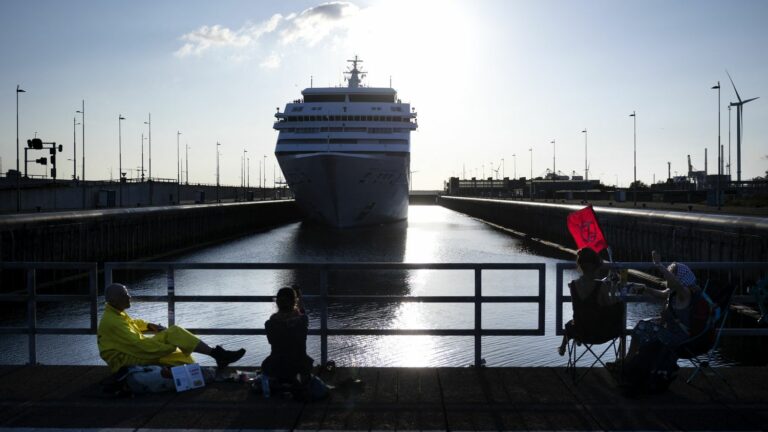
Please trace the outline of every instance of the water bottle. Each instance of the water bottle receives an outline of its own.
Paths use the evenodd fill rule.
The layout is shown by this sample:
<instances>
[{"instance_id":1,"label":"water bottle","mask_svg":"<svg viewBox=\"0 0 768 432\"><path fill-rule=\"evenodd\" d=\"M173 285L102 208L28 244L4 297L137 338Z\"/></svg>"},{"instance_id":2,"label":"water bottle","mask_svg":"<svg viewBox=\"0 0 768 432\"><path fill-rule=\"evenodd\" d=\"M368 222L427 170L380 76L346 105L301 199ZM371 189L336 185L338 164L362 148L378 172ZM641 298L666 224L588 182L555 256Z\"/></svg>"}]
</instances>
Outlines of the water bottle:
<instances>
[{"instance_id":1,"label":"water bottle","mask_svg":"<svg viewBox=\"0 0 768 432\"><path fill-rule=\"evenodd\" d=\"M270 398L270 390L269 379L267 375L262 373L261 378L262 392L264 397L266 398Z\"/></svg>"}]
</instances>

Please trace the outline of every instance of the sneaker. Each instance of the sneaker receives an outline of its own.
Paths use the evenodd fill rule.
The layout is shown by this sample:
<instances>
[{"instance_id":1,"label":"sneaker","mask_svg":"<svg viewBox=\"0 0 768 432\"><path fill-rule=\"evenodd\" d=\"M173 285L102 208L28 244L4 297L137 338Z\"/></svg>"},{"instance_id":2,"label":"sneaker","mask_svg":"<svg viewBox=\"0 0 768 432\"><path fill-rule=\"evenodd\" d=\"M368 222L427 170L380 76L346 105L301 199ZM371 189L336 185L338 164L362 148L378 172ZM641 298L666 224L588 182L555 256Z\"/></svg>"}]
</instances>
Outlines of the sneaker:
<instances>
[{"instance_id":1,"label":"sneaker","mask_svg":"<svg viewBox=\"0 0 768 432\"><path fill-rule=\"evenodd\" d=\"M211 350L211 357L215 359L217 364L218 368L222 369L227 367L228 365L237 361L241 359L245 355L246 350L242 348L236 351L229 351L222 348L222 347L218 345Z\"/></svg>"}]
</instances>

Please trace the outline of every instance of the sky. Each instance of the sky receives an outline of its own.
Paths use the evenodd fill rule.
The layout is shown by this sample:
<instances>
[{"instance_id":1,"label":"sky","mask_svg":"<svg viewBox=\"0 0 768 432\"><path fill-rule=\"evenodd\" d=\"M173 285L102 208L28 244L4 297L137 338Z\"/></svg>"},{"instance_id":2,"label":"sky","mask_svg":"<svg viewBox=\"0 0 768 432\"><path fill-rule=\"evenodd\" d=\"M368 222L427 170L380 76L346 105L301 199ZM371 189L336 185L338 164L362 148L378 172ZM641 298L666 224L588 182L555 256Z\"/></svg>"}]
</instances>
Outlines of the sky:
<instances>
[{"instance_id":1,"label":"sky","mask_svg":"<svg viewBox=\"0 0 768 432\"><path fill-rule=\"evenodd\" d=\"M118 147L122 146L123 169L133 178L141 164L142 132L146 137L148 114L152 116L152 176L176 179L177 136L183 159L188 145L190 182L215 183L217 141L221 143L221 183L239 185L241 156L250 157L250 183L281 176L273 154L277 133L272 127L276 109L297 98L312 78L315 86L342 85L346 61L357 54L363 61L368 86L393 86L418 112L419 129L411 134L411 166L414 189L440 189L450 176L542 176L554 165L562 173L584 175L586 138L590 177L626 187L633 179L633 119L628 115L636 111L637 178L646 183L666 179L668 161L673 175L686 173L689 153L695 170L704 169L704 148L709 150L708 169L717 172L718 93L710 88L721 81L721 141L728 159L729 128L728 103L738 99L725 71L729 72L742 98L761 97L743 106L742 179L764 176L768 165L768 1L714 1L434 1L358 0L326 3L319 1L78 1L4 0L0 4L0 152L3 172L16 166L16 85L27 91L19 95L19 132L22 145L35 136L64 145L58 157L59 178L72 178L72 139L77 139L78 176L82 174L81 150L79 110L85 99L86 179L118 177ZM731 111L731 176L736 177L736 111ZM43 174L43 166L30 164L29 174Z\"/></svg>"}]
</instances>

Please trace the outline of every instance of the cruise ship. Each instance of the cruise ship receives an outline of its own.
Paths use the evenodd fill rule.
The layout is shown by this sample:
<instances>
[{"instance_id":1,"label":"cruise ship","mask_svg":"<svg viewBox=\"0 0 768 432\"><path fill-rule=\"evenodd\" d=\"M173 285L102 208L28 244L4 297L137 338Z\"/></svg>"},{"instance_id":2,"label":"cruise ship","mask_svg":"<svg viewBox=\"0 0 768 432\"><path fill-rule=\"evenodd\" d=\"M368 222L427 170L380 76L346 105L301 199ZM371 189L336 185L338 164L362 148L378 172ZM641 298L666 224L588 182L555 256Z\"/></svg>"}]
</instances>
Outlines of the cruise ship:
<instances>
[{"instance_id":1,"label":"cruise ship","mask_svg":"<svg viewBox=\"0 0 768 432\"><path fill-rule=\"evenodd\" d=\"M288 103L283 112L277 111L274 127L278 132L275 154L287 184L291 189L299 206L310 218L335 227L344 228L393 222L407 218L410 175L410 132L417 128L416 114L409 104L401 102L393 88L365 87L360 81L366 76L359 66L362 61L355 56L346 75L347 87L306 88L302 92L302 98Z\"/></svg>"}]
</instances>

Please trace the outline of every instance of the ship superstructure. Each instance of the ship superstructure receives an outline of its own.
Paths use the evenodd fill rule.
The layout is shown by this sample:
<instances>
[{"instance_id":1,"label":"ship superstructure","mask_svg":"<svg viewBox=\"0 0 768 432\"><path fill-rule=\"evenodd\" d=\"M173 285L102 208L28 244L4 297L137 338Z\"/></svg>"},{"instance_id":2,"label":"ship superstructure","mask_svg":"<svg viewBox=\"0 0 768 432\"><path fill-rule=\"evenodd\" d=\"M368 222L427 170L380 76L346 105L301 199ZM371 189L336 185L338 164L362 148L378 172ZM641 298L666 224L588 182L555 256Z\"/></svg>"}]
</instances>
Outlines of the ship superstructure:
<instances>
[{"instance_id":1,"label":"ship superstructure","mask_svg":"<svg viewBox=\"0 0 768 432\"><path fill-rule=\"evenodd\" d=\"M400 102L394 89L362 86L361 81L365 74L358 66L362 61L355 57L348 72L347 87L307 88L302 91L302 98L286 104L284 112L277 112L274 128L279 131L275 153L287 183L294 195L299 206L312 218L337 227L347 227L385 223L407 218L410 169L410 132L417 128L416 115L408 103Z\"/></svg>"}]
</instances>

